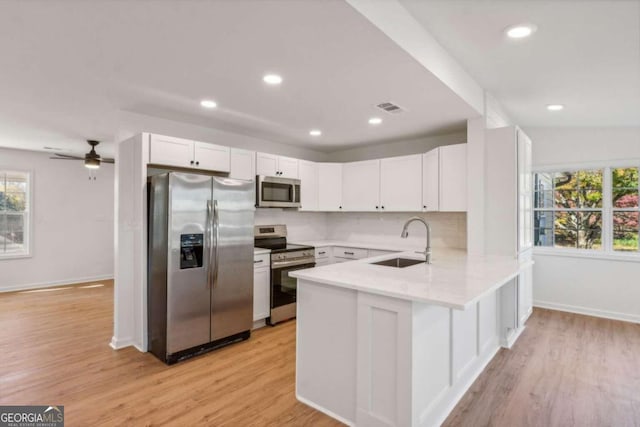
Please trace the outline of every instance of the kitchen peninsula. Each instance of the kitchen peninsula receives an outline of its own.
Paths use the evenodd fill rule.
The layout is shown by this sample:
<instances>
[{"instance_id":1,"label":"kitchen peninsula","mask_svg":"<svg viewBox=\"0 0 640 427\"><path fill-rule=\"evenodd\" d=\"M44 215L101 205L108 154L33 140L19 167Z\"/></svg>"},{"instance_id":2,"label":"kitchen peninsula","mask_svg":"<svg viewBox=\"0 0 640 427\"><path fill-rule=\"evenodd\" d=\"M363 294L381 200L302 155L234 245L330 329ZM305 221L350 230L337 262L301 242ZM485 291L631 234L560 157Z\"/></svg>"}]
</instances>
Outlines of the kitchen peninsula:
<instances>
[{"instance_id":1,"label":"kitchen peninsula","mask_svg":"<svg viewBox=\"0 0 640 427\"><path fill-rule=\"evenodd\" d=\"M433 264L420 263L402 268L372 263L398 258L421 260L423 256L410 251L292 272L291 276L298 278L296 395L299 400L349 425L368 426L438 426L501 347L509 347L524 328L518 322L518 275L531 265L531 261L521 262L506 256L473 257L462 251L442 251L434 253Z\"/></svg>"}]
</instances>

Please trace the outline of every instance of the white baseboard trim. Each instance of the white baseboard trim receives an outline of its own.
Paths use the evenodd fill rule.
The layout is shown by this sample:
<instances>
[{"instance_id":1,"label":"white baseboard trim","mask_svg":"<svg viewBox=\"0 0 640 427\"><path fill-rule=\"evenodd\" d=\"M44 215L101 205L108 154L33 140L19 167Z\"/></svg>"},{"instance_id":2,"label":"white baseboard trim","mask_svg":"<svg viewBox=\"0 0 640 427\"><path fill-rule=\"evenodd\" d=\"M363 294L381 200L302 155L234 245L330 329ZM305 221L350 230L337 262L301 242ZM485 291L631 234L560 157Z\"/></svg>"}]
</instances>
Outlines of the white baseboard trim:
<instances>
[{"instance_id":1,"label":"white baseboard trim","mask_svg":"<svg viewBox=\"0 0 640 427\"><path fill-rule=\"evenodd\" d=\"M134 344L133 339L131 338L121 338L119 339L114 336L113 336L109 344L110 347L115 350L119 350L126 347L133 346Z\"/></svg>"},{"instance_id":2,"label":"white baseboard trim","mask_svg":"<svg viewBox=\"0 0 640 427\"><path fill-rule=\"evenodd\" d=\"M104 275L102 276L96 276L61 280L28 284L19 285L11 286L5 286L0 289L0 293L7 292L11 292L29 290L52 287L64 285L72 285L80 283L100 281L103 280L111 280L115 277L112 275Z\"/></svg>"},{"instance_id":3,"label":"white baseboard trim","mask_svg":"<svg viewBox=\"0 0 640 427\"><path fill-rule=\"evenodd\" d=\"M544 301L534 301L532 306L547 309L561 311L597 317L636 323L640 323L640 315L629 314L596 309L585 307L562 304Z\"/></svg>"},{"instance_id":4,"label":"white baseboard trim","mask_svg":"<svg viewBox=\"0 0 640 427\"><path fill-rule=\"evenodd\" d=\"M313 408L339 421L348 426L355 426L355 421L350 421L319 405L310 401L305 398L300 396L296 393L296 399L304 404Z\"/></svg>"}]
</instances>

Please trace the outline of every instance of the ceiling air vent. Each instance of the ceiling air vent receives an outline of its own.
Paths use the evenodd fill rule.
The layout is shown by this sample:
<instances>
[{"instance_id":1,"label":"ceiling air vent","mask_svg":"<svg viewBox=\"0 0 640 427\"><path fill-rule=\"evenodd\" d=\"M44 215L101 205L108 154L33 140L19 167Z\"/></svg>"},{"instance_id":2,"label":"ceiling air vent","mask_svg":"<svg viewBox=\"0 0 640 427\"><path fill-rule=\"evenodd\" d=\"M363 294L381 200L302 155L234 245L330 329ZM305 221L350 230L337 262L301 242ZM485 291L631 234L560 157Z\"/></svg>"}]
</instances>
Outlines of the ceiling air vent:
<instances>
[{"instance_id":1,"label":"ceiling air vent","mask_svg":"<svg viewBox=\"0 0 640 427\"><path fill-rule=\"evenodd\" d=\"M376 105L376 107L390 114L398 114L406 111L401 107L390 102L386 102Z\"/></svg>"}]
</instances>

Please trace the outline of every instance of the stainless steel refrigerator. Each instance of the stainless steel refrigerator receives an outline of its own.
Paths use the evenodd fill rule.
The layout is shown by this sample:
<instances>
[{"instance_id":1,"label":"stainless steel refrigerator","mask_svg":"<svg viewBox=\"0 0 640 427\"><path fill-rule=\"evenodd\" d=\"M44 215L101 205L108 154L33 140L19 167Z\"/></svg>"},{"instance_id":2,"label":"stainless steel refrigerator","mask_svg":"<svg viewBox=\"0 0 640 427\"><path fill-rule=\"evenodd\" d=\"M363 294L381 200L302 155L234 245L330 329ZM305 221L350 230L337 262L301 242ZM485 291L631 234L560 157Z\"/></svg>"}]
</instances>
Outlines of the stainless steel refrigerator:
<instances>
[{"instance_id":1,"label":"stainless steel refrigerator","mask_svg":"<svg viewBox=\"0 0 640 427\"><path fill-rule=\"evenodd\" d=\"M149 351L168 364L230 343L249 338L252 325L253 289L253 235L255 188L252 182L213 176L175 172L167 172L148 179L148 333Z\"/></svg>"}]
</instances>

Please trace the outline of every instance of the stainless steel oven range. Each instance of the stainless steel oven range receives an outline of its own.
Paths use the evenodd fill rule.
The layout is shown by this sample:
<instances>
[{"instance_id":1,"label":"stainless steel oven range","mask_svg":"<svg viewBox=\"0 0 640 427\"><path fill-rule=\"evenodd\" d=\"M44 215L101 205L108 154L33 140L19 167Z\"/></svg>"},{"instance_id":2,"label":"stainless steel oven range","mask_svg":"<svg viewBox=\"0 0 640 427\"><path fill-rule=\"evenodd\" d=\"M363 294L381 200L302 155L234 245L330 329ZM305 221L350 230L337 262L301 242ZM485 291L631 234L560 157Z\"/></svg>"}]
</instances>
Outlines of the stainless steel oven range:
<instances>
[{"instance_id":1,"label":"stainless steel oven range","mask_svg":"<svg viewBox=\"0 0 640 427\"><path fill-rule=\"evenodd\" d=\"M315 267L315 251L313 246L287 244L286 237L287 233L286 225L259 225L254 227L254 247L270 249L271 253L270 307L270 316L267 320L268 325L273 325L296 316L297 279L289 277L289 272L302 269Z\"/></svg>"}]
</instances>

